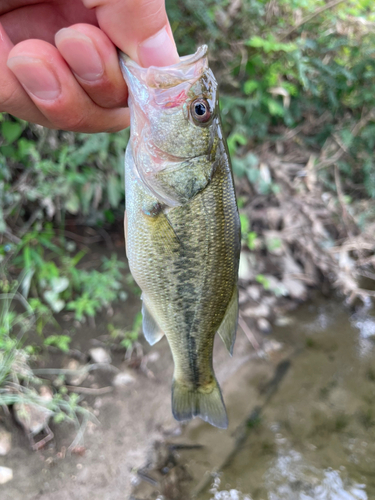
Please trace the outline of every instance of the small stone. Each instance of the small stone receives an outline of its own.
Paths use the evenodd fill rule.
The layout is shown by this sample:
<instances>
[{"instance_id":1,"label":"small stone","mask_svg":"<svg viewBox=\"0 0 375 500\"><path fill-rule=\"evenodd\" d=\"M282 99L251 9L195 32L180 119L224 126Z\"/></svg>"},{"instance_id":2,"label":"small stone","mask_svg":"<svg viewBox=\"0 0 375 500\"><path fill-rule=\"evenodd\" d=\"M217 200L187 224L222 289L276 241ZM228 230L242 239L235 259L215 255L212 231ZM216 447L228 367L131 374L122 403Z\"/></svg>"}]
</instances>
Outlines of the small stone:
<instances>
[{"instance_id":1,"label":"small stone","mask_svg":"<svg viewBox=\"0 0 375 500\"><path fill-rule=\"evenodd\" d=\"M271 312L270 308L267 305L263 304L259 304L259 305L252 307L248 307L243 311L243 315L246 317L257 318L266 317L270 316Z\"/></svg>"},{"instance_id":2,"label":"small stone","mask_svg":"<svg viewBox=\"0 0 375 500\"><path fill-rule=\"evenodd\" d=\"M283 327L292 325L294 323L294 319L290 317L286 316L281 316L277 318L276 317L275 324L276 326Z\"/></svg>"},{"instance_id":3,"label":"small stone","mask_svg":"<svg viewBox=\"0 0 375 500\"><path fill-rule=\"evenodd\" d=\"M80 364L76 359L70 359L64 366L65 369L73 371L65 375L66 382L70 385L79 386L88 376L88 370L85 369L84 365Z\"/></svg>"},{"instance_id":4,"label":"small stone","mask_svg":"<svg viewBox=\"0 0 375 500\"><path fill-rule=\"evenodd\" d=\"M4 456L8 454L11 448L11 434L8 432L2 427L0 427L0 456Z\"/></svg>"},{"instance_id":5,"label":"small stone","mask_svg":"<svg viewBox=\"0 0 375 500\"><path fill-rule=\"evenodd\" d=\"M239 290L239 305L241 305L245 304L248 300L249 297L248 296L246 292L242 290Z\"/></svg>"},{"instance_id":6,"label":"small stone","mask_svg":"<svg viewBox=\"0 0 375 500\"><path fill-rule=\"evenodd\" d=\"M305 285L301 281L291 278L284 278L283 280L283 284L287 290L288 291L288 295L294 299L303 300L305 300L307 295L307 289Z\"/></svg>"},{"instance_id":7,"label":"small stone","mask_svg":"<svg viewBox=\"0 0 375 500\"><path fill-rule=\"evenodd\" d=\"M264 349L265 353L269 355L273 353L281 351L283 347L283 344L275 340L270 339L267 343L265 343Z\"/></svg>"},{"instance_id":8,"label":"small stone","mask_svg":"<svg viewBox=\"0 0 375 500\"><path fill-rule=\"evenodd\" d=\"M155 351L151 351L147 356L147 362L150 363L154 363L158 361L160 357L160 356L159 352Z\"/></svg>"},{"instance_id":9,"label":"small stone","mask_svg":"<svg viewBox=\"0 0 375 500\"><path fill-rule=\"evenodd\" d=\"M4 484L13 479L13 473L12 469L5 467L0 466L0 484Z\"/></svg>"},{"instance_id":10,"label":"small stone","mask_svg":"<svg viewBox=\"0 0 375 500\"><path fill-rule=\"evenodd\" d=\"M254 301L258 301L260 299L261 295L261 291L260 287L255 285L252 285L248 287L247 286L246 291L247 295Z\"/></svg>"},{"instance_id":11,"label":"small stone","mask_svg":"<svg viewBox=\"0 0 375 500\"><path fill-rule=\"evenodd\" d=\"M96 347L98 348L93 348L89 350L89 354L91 358L94 363L104 363L108 364L111 363L111 357L107 351L101 347Z\"/></svg>"},{"instance_id":12,"label":"small stone","mask_svg":"<svg viewBox=\"0 0 375 500\"><path fill-rule=\"evenodd\" d=\"M265 318L259 318L257 321L257 325L259 330L263 333L270 333L272 329L270 322Z\"/></svg>"},{"instance_id":13,"label":"small stone","mask_svg":"<svg viewBox=\"0 0 375 500\"><path fill-rule=\"evenodd\" d=\"M112 382L113 385L119 387L130 385L134 383L135 382L135 378L131 373L127 371L123 371L123 372L118 373L114 378Z\"/></svg>"},{"instance_id":14,"label":"small stone","mask_svg":"<svg viewBox=\"0 0 375 500\"><path fill-rule=\"evenodd\" d=\"M239 270L239 279L241 279L245 281L249 281L253 279L255 279L255 272L251 262L251 257L249 253L243 251L240 255Z\"/></svg>"}]
</instances>

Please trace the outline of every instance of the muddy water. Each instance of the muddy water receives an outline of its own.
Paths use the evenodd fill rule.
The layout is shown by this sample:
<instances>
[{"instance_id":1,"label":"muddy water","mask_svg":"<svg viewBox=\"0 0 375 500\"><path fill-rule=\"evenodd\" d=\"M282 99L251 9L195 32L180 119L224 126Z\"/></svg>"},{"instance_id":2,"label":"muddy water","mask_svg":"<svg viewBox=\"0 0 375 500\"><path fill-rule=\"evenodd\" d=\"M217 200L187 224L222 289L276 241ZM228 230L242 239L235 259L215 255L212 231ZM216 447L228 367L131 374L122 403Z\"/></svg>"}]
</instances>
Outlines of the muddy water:
<instances>
[{"instance_id":1,"label":"muddy water","mask_svg":"<svg viewBox=\"0 0 375 500\"><path fill-rule=\"evenodd\" d=\"M264 340L265 356L257 357L244 334L239 330L233 358L229 357L220 339L215 342L215 369L222 388L229 415L229 430L216 429L197 419L180 427L172 418L170 404L170 387L172 375L172 359L165 339L151 348L143 342L144 354L153 353L152 377L133 367L116 352L111 353L117 369L129 371L134 378L132 383L102 396L86 398L86 402L95 413L101 425L91 426L84 435L84 455L63 454L75 437L75 430L68 426L54 427L55 440L37 454L31 451L21 430L8 418L4 420L13 434L13 445L10 454L0 458L0 466L13 468L14 480L0 487L0 500L159 500L375 500L375 312L368 306L351 315L340 300L318 298L294 312ZM82 328L73 336L73 347L83 352L100 342L108 331L104 317L93 327ZM116 326L129 327L140 305L139 298L129 296L128 301L117 305L110 320ZM155 440L180 451L168 465L151 448ZM96 378L87 385L109 386L112 380Z\"/></svg>"},{"instance_id":2,"label":"muddy water","mask_svg":"<svg viewBox=\"0 0 375 500\"><path fill-rule=\"evenodd\" d=\"M221 464L216 464L216 472L194 490L200 500L375 500L375 321L370 304L351 316L339 300L318 299L294 312L287 325L276 327L271 335L275 339L294 350L288 358L289 368L275 390L265 399L242 427L234 449L229 452ZM242 386L241 392L245 398L247 388Z\"/></svg>"}]
</instances>

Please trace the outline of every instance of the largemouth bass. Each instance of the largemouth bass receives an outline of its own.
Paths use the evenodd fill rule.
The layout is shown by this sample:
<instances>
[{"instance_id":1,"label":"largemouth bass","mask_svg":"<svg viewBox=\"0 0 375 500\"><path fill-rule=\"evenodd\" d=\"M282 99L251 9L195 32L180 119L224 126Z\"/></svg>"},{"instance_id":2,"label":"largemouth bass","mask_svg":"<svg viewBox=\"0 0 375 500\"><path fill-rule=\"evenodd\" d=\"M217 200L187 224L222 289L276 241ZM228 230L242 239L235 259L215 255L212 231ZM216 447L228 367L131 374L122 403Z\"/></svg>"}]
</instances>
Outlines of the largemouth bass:
<instances>
[{"instance_id":1,"label":"largemouth bass","mask_svg":"<svg viewBox=\"0 0 375 500\"><path fill-rule=\"evenodd\" d=\"M214 337L217 331L232 354L238 319L238 292L237 285L240 244L240 226L230 161L220 122L216 79L208 66L206 46L201 46L194 55L179 58L180 62L172 66L143 68L121 53L120 58L123 74L129 89L129 105L131 112L131 134L125 157L126 207L125 229L127 255L132 275L142 291L143 332L151 346L166 335L172 352L174 363L174 374L172 386L172 412L177 421L187 420L197 416L217 427L226 428L228 421L222 395L213 371L212 358Z\"/></svg>"}]
</instances>

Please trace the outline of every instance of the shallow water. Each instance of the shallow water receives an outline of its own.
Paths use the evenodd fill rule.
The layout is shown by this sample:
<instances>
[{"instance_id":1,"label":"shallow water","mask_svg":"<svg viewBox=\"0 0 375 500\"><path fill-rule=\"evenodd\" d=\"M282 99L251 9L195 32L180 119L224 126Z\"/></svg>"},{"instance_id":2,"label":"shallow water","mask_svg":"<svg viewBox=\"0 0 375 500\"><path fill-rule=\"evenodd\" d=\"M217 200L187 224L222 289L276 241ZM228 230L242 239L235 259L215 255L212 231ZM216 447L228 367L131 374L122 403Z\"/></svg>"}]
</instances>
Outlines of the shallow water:
<instances>
[{"instance_id":1,"label":"shallow water","mask_svg":"<svg viewBox=\"0 0 375 500\"><path fill-rule=\"evenodd\" d=\"M374 311L368 303L352 316L339 300L324 300L320 298L296 311L291 318L292 324L274 329L272 336L283 344L294 348L294 353L290 358L290 368L273 395L263 406L259 417L248 426L244 437L213 479L211 488L197 496L203 500L375 500L375 326Z\"/></svg>"}]
</instances>

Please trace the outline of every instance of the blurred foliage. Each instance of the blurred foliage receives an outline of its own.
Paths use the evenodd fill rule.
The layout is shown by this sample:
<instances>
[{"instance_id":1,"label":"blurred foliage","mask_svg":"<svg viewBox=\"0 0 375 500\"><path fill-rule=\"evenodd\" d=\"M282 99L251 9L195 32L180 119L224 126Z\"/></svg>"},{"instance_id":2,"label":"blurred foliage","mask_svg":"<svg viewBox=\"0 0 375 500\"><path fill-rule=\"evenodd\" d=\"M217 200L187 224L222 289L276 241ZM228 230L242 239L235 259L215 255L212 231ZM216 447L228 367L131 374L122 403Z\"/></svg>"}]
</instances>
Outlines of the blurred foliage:
<instances>
[{"instance_id":1,"label":"blurred foliage","mask_svg":"<svg viewBox=\"0 0 375 500\"><path fill-rule=\"evenodd\" d=\"M274 188L262 180L258 158L251 150L261 143L283 139L286 129L291 129L325 115L318 129L299 135L303 147L319 153L329 138L337 137L347 152L337 165L343 176L355 185L364 185L366 195L375 198L374 138L375 122L375 16L372 0L349 0L341 3L318 0L213 0L203 3L198 0L170 1L166 2L172 19L172 25L178 45L184 54L193 51L197 44L206 43L210 49L210 57L221 87L222 116L227 134L235 173L240 176L246 175L251 183L260 183L260 192L265 194ZM329 187L334 188L332 171L326 169L321 173Z\"/></svg>"},{"instance_id":2,"label":"blurred foliage","mask_svg":"<svg viewBox=\"0 0 375 500\"><path fill-rule=\"evenodd\" d=\"M4 114L0 116L0 247L0 291L7 292L12 281L29 304L36 317L34 327L40 335L47 323L53 323L53 314L66 310L73 311L76 320L84 321L86 317L92 317L104 307L109 308L112 302L119 298L125 299L122 274L125 266L114 256L110 259L103 259L102 265L96 269L81 269L80 264L87 251L77 251L75 242L66 238L64 230L66 219L75 217L78 223L99 227L110 224L124 215L124 180L123 157L129 134L128 130L115 134L104 134L88 135L49 130L39 126L26 123ZM67 351L68 341L58 333L45 341L45 345L53 345Z\"/></svg>"},{"instance_id":3,"label":"blurred foliage","mask_svg":"<svg viewBox=\"0 0 375 500\"><path fill-rule=\"evenodd\" d=\"M65 386L54 392L48 400L44 399L37 390L45 381L34 374L29 365L30 359L29 350L23 344L23 338L35 322L36 316L26 301L16 289L14 293L0 294L0 407L17 404L21 405L26 409L32 407L49 412L55 423L59 423L68 420L75 424L77 431L90 419L95 420L94 416L80 404L80 398L76 393L68 394ZM63 343L69 343L70 337L57 335L55 341L50 337L46 339L48 345L56 345ZM11 310L11 306L14 301L19 301L25 312L17 313Z\"/></svg>"}]
</instances>

